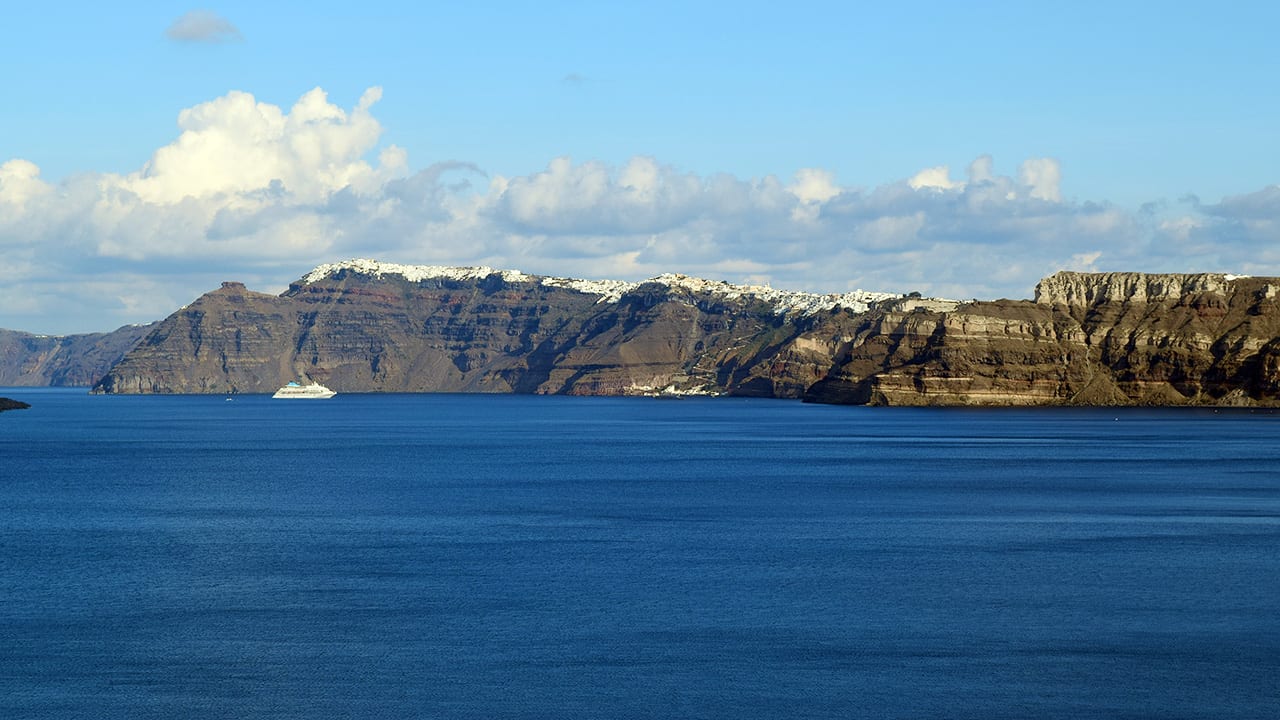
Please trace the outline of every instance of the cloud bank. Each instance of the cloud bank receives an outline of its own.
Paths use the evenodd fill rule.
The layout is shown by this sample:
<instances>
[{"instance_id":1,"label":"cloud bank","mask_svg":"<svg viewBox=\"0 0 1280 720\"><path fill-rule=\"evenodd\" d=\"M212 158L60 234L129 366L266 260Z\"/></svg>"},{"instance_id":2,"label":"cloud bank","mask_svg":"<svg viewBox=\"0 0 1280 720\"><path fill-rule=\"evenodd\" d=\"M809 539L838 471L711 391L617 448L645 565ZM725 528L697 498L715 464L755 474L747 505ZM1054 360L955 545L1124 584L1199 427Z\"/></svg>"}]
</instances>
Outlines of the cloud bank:
<instances>
[{"instance_id":1,"label":"cloud bank","mask_svg":"<svg viewBox=\"0 0 1280 720\"><path fill-rule=\"evenodd\" d=\"M286 110L237 91L180 112L177 136L132 174L88 174L53 182L42 179L38 165L16 157L0 164L0 327L74 333L160 318L223 280L240 280L259 290L278 291L317 264L360 255L405 263L488 265L535 273L635 280L669 271L798 290L843 291L858 288L962 297L1028 297L1036 279L1060 269L1280 273L1280 186L1206 205L1193 198L1131 212L1110 205L1062 198L1062 167L1052 158L1025 158L1009 175L997 172L993 158L980 156L957 178L947 166L924 168L899 181L868 187L841 185L826 168L804 168L785 178L694 174L645 156L619 166L555 157L542 171L515 177L491 176L468 162L441 162L411 173L405 150L383 142L381 126L373 114L381 89L371 88L349 109L339 108L317 87Z\"/></svg>"}]
</instances>

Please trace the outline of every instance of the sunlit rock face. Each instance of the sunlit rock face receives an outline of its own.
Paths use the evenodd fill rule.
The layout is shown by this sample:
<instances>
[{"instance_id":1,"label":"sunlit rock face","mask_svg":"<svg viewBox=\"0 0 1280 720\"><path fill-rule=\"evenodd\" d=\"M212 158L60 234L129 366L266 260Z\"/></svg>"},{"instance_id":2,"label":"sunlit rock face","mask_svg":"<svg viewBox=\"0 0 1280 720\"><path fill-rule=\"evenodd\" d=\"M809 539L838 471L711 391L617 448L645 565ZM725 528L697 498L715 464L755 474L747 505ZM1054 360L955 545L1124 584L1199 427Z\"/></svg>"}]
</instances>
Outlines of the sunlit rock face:
<instances>
[{"instance_id":1,"label":"sunlit rock face","mask_svg":"<svg viewBox=\"0 0 1280 720\"><path fill-rule=\"evenodd\" d=\"M821 402L902 405L1280 405L1280 311L1276 298L1280 280L1215 274L1061 273L1040 281L1034 301L971 302L951 310L886 303L867 314L855 337L841 349L830 373L806 392L806 399Z\"/></svg>"},{"instance_id":2,"label":"sunlit rock face","mask_svg":"<svg viewBox=\"0 0 1280 720\"><path fill-rule=\"evenodd\" d=\"M726 284L671 274L637 283L549 278L491 269L395 265L362 260L323 266L303 277L279 297L253 292L238 283L227 283L165 319L95 387L101 393L267 393L292 379L311 378L341 392L478 392L613 395L644 394L734 394L795 398L830 371L832 358L873 303L898 297L881 293L814 294Z\"/></svg>"}]
</instances>

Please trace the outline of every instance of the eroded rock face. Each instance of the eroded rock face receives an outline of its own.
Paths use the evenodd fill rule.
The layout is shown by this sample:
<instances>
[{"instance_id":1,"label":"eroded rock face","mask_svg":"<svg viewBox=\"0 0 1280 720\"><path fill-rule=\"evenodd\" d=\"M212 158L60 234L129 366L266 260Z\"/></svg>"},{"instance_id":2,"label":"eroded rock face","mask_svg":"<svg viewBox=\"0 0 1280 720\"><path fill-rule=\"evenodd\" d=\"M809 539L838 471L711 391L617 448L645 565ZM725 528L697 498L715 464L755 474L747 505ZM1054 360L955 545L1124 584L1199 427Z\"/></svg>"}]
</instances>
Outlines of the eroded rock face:
<instances>
[{"instance_id":1,"label":"eroded rock face","mask_svg":"<svg viewBox=\"0 0 1280 720\"><path fill-rule=\"evenodd\" d=\"M673 275L637 284L573 281L478 268L423 268L356 261L317 269L278 297L253 292L229 282L166 319L97 385L96 393L267 393L292 379L311 378L341 392L496 392L619 395L674 391L796 397L830 370L832 356L856 324L859 299L736 287Z\"/></svg>"},{"instance_id":2,"label":"eroded rock face","mask_svg":"<svg viewBox=\"0 0 1280 720\"><path fill-rule=\"evenodd\" d=\"M146 326L125 326L113 332L58 336L37 335L18 331L0 330L0 386L23 386L88 387L93 385L151 330Z\"/></svg>"},{"instance_id":3,"label":"eroded rock face","mask_svg":"<svg viewBox=\"0 0 1280 720\"><path fill-rule=\"evenodd\" d=\"M898 302L871 312L856 337L842 350L831 373L805 394L810 401L895 405L1279 405L1280 308L1277 304L1277 279L1214 275L1156 275L1136 273L1083 274L1062 272L1040 282L1035 301L971 302L948 312L919 308L904 313Z\"/></svg>"},{"instance_id":4,"label":"eroded rock face","mask_svg":"<svg viewBox=\"0 0 1280 720\"><path fill-rule=\"evenodd\" d=\"M281 352L295 339L297 320L290 303L279 297L248 291L241 283L224 283L221 289L206 294L160 323L93 387L93 392L137 394L160 393L193 393L262 392L274 382L283 373L291 371Z\"/></svg>"},{"instance_id":5,"label":"eroded rock face","mask_svg":"<svg viewBox=\"0 0 1280 720\"><path fill-rule=\"evenodd\" d=\"M1229 292L1235 276L1208 273L1194 274L1155 274L1116 272L1108 273L1085 273L1062 271L1041 280L1035 290L1035 301L1042 304L1087 307L1104 304L1145 303L1173 303L1186 296L1204 293L1224 295Z\"/></svg>"},{"instance_id":6,"label":"eroded rock face","mask_svg":"<svg viewBox=\"0 0 1280 720\"><path fill-rule=\"evenodd\" d=\"M428 268L355 261L316 269L279 297L254 292L230 282L164 320L101 380L97 393L268 393L291 379L311 378L342 392L494 392L626 395L674 391L804 398L821 402L902 405L1280 405L1280 280L1209 274L1177 275L1059 273L1039 283L1034 301L960 302L901 296L822 296L734 286L669 275L643 283L578 281L479 268Z\"/></svg>"}]
</instances>

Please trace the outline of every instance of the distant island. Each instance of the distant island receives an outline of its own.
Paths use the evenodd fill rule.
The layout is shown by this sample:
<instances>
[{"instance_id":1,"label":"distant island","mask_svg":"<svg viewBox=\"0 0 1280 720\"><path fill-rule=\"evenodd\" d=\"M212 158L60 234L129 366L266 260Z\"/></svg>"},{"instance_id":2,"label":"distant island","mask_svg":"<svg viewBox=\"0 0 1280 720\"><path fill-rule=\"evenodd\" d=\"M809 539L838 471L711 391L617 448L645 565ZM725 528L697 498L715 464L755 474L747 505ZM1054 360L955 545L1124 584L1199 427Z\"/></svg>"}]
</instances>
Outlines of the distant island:
<instances>
[{"instance_id":1,"label":"distant island","mask_svg":"<svg viewBox=\"0 0 1280 720\"><path fill-rule=\"evenodd\" d=\"M31 406L27 403L6 398L0 397L0 413L7 410L26 409Z\"/></svg>"},{"instance_id":2,"label":"distant island","mask_svg":"<svg viewBox=\"0 0 1280 720\"><path fill-rule=\"evenodd\" d=\"M680 397L695 395L784 398L823 403L904 406L1280 406L1280 279L1211 273L1177 274L1059 272L1040 281L1031 300L958 300L862 291L822 294L726 283L670 274L635 283L550 277L484 267L420 266L353 260L316 267L279 295L254 292L238 282L226 282L154 325L68 341L17 339L0 356L0 376L13 384L39 383L21 368L40 368L46 378L95 376L92 392L106 394L195 393L271 393L289 380L308 379L345 392L457 392ZM24 347L43 348L34 358L19 351Z\"/></svg>"}]
</instances>

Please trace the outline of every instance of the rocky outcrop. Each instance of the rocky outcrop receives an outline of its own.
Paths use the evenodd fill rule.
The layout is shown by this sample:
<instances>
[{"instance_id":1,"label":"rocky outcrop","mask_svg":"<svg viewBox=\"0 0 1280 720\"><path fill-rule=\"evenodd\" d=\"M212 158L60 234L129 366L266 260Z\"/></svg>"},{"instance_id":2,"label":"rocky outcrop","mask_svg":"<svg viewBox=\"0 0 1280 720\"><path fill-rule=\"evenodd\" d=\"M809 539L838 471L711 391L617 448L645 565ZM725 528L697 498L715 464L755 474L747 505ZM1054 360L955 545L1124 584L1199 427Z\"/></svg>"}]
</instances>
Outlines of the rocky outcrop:
<instances>
[{"instance_id":1,"label":"rocky outcrop","mask_svg":"<svg viewBox=\"0 0 1280 720\"><path fill-rule=\"evenodd\" d=\"M831 372L806 392L810 401L891 405L1280 405L1280 309L1276 298L1280 280L1212 274L1189 275L1125 273L1089 274L1061 272L1039 283L1034 301L970 302L950 310L889 303L869 313L853 339L841 349Z\"/></svg>"},{"instance_id":2,"label":"rocky outcrop","mask_svg":"<svg viewBox=\"0 0 1280 720\"><path fill-rule=\"evenodd\" d=\"M24 402L14 400L0 397L0 412L18 409L26 409L30 407L30 405Z\"/></svg>"},{"instance_id":3,"label":"rocky outcrop","mask_svg":"<svg viewBox=\"0 0 1280 720\"><path fill-rule=\"evenodd\" d=\"M1059 305L1073 307L1090 307L1108 304L1143 303L1175 303L1180 299L1191 295L1207 293L1222 295L1229 293L1233 282L1241 277L1221 274L1154 274L1123 272L1099 273L1086 273L1062 271L1041 280L1035 290L1035 302L1048 305Z\"/></svg>"},{"instance_id":4,"label":"rocky outcrop","mask_svg":"<svg viewBox=\"0 0 1280 720\"><path fill-rule=\"evenodd\" d=\"M641 283L595 282L541 277L484 268L440 268L355 261L317 268L279 296L252 292L239 283L226 283L160 323L93 390L102 393L270 393L290 379L311 378L342 392L493 392L626 395L668 391L796 397L830 370L831 358L871 302L895 296L880 294L820 295L732 285L673 275Z\"/></svg>"},{"instance_id":5,"label":"rocky outcrop","mask_svg":"<svg viewBox=\"0 0 1280 720\"><path fill-rule=\"evenodd\" d=\"M0 386L79 386L88 387L93 385L151 330L149 326L125 326L113 332L62 336L48 336L0 329Z\"/></svg>"}]
</instances>

